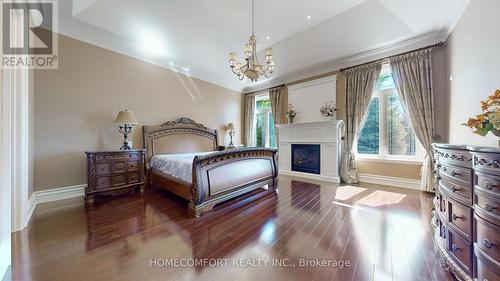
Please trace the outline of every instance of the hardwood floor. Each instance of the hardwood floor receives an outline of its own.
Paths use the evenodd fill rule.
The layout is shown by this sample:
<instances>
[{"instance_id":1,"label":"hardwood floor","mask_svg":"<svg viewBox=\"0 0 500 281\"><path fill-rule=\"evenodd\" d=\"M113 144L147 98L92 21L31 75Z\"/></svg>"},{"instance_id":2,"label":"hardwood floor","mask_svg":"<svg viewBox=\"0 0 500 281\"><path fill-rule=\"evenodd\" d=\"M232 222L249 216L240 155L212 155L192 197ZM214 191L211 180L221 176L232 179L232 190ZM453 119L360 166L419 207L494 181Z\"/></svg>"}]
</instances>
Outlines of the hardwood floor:
<instances>
[{"instance_id":1,"label":"hardwood floor","mask_svg":"<svg viewBox=\"0 0 500 281\"><path fill-rule=\"evenodd\" d=\"M13 280L267 280L452 280L440 266L438 255L434 248L430 220L432 204L431 195L397 189L347 185L321 185L280 178L278 193L251 201L252 194L217 206L214 211L198 219L188 218L185 202L165 192L155 191L95 203L91 206L85 206L82 200L71 200L48 204L38 207L28 227L13 236ZM178 266L167 266L167 262L177 262ZM318 267L314 262L328 263Z\"/></svg>"}]
</instances>

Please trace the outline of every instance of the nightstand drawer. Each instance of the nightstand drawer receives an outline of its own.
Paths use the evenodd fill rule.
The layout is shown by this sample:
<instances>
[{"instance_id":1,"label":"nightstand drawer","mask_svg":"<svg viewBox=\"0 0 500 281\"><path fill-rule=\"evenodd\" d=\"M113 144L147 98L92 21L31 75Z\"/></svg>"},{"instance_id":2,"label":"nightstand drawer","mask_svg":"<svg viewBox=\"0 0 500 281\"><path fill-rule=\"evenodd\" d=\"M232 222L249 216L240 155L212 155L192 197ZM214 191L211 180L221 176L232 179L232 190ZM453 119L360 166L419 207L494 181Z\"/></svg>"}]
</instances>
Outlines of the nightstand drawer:
<instances>
[{"instance_id":1,"label":"nightstand drawer","mask_svg":"<svg viewBox=\"0 0 500 281\"><path fill-rule=\"evenodd\" d=\"M113 187L124 185L127 183L127 175L125 174L117 174L112 176L112 183Z\"/></svg>"},{"instance_id":2,"label":"nightstand drawer","mask_svg":"<svg viewBox=\"0 0 500 281\"><path fill-rule=\"evenodd\" d=\"M128 175L128 181L126 181L130 184L139 182L139 174L136 172L129 172Z\"/></svg>"},{"instance_id":3,"label":"nightstand drawer","mask_svg":"<svg viewBox=\"0 0 500 281\"><path fill-rule=\"evenodd\" d=\"M97 182L97 189L102 189L109 188L111 185L111 177L107 176L105 177L98 177Z\"/></svg>"},{"instance_id":4,"label":"nightstand drawer","mask_svg":"<svg viewBox=\"0 0 500 281\"><path fill-rule=\"evenodd\" d=\"M138 160L129 160L128 165L128 171L133 171L138 170Z\"/></svg>"},{"instance_id":5,"label":"nightstand drawer","mask_svg":"<svg viewBox=\"0 0 500 281\"><path fill-rule=\"evenodd\" d=\"M100 163L98 164L97 165L97 175L106 175L110 174L110 164L108 163Z\"/></svg>"},{"instance_id":6,"label":"nightstand drawer","mask_svg":"<svg viewBox=\"0 0 500 281\"><path fill-rule=\"evenodd\" d=\"M112 172L115 173L121 173L126 172L127 169L126 160L114 160L112 163Z\"/></svg>"}]
</instances>

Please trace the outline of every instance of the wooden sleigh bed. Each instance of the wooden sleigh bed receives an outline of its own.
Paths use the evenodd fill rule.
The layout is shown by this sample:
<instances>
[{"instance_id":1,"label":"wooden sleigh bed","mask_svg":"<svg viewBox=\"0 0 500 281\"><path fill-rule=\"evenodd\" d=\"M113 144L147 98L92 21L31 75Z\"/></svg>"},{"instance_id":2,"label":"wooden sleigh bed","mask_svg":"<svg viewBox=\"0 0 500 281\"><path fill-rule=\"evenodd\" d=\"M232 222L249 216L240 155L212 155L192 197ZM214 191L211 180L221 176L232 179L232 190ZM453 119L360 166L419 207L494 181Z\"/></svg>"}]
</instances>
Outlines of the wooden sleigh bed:
<instances>
[{"instance_id":1,"label":"wooden sleigh bed","mask_svg":"<svg viewBox=\"0 0 500 281\"><path fill-rule=\"evenodd\" d=\"M151 186L165 189L189 201L188 210L190 215L197 217L210 210L217 204L260 188L266 189L263 193L274 192L277 184L276 150L267 148L242 148L222 151L218 151L217 131L206 127L187 118L181 118L174 121L168 121L159 126L143 126L144 147L146 151L146 164L148 171L149 181ZM152 160L156 155L156 161L160 157L175 155L184 155L188 153L200 153L205 152L204 154L193 156L190 182L188 178L181 178L163 170L151 166ZM208 150L214 152L207 154Z\"/></svg>"}]
</instances>

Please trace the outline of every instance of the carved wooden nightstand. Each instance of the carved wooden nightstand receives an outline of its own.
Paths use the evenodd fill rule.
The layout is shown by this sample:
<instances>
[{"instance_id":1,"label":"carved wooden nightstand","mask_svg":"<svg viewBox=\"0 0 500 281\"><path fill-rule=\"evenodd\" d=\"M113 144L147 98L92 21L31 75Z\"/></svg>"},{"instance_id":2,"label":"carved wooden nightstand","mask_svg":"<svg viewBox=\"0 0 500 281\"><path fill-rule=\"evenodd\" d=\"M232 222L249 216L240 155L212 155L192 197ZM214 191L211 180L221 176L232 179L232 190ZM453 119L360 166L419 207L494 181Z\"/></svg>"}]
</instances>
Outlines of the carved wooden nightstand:
<instances>
[{"instance_id":1,"label":"carved wooden nightstand","mask_svg":"<svg viewBox=\"0 0 500 281\"><path fill-rule=\"evenodd\" d=\"M90 152L85 152L87 156L87 166L88 184L85 190L85 198L88 203L93 202L95 196L100 194L105 195L119 195L131 192L138 188L143 191L145 183L144 160L144 156L145 150L141 149L134 150L114 151Z\"/></svg>"}]
</instances>

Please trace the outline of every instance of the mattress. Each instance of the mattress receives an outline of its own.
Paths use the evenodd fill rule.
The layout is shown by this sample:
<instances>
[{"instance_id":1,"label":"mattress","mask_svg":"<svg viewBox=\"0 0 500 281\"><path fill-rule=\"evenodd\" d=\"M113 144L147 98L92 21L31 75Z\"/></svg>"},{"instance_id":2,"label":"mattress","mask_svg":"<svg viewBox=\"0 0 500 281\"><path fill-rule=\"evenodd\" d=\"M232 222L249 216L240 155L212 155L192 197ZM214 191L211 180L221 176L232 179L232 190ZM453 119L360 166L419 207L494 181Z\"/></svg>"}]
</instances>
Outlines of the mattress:
<instances>
[{"instance_id":1,"label":"mattress","mask_svg":"<svg viewBox=\"0 0 500 281\"><path fill-rule=\"evenodd\" d=\"M191 184L192 180L192 165L194 157L198 155L204 155L209 154L214 152L210 152L200 152L192 153L176 154L172 154L156 155L151 158L150 163L151 168L155 169L169 175L182 180Z\"/></svg>"}]
</instances>

